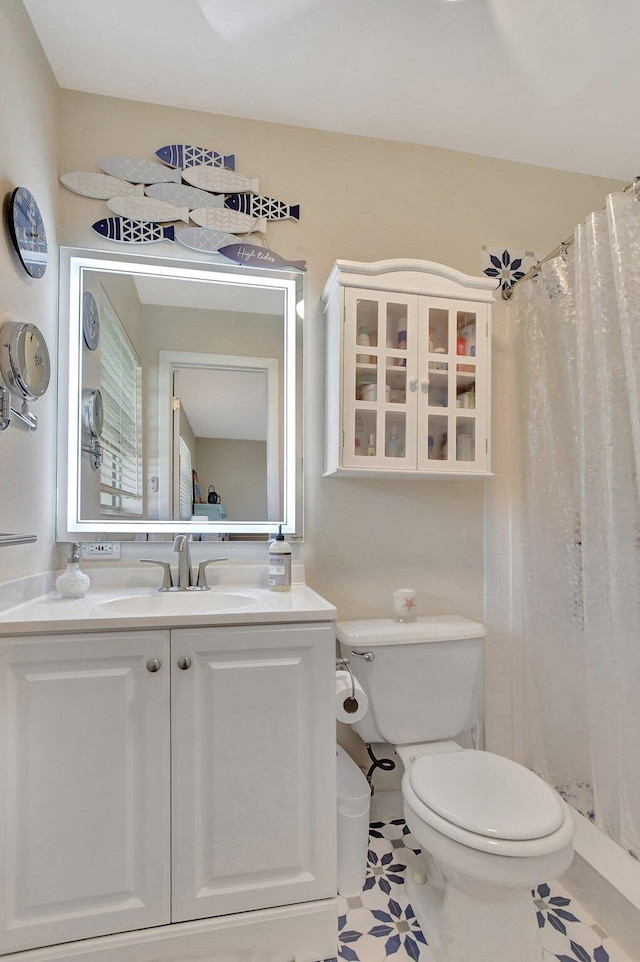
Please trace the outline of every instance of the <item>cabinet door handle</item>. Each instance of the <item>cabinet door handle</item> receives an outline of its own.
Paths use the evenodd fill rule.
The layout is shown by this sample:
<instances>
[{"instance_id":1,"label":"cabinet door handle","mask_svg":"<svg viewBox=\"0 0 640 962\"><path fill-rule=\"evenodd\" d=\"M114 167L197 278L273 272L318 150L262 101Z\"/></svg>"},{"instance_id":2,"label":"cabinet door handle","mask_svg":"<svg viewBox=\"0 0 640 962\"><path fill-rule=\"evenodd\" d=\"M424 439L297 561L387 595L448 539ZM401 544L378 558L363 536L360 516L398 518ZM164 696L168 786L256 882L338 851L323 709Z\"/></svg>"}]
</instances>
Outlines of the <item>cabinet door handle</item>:
<instances>
[{"instance_id":1,"label":"cabinet door handle","mask_svg":"<svg viewBox=\"0 0 640 962\"><path fill-rule=\"evenodd\" d=\"M409 385L411 390L415 390L417 386L417 378L412 376L409 380Z\"/></svg>"},{"instance_id":2,"label":"cabinet door handle","mask_svg":"<svg viewBox=\"0 0 640 962\"><path fill-rule=\"evenodd\" d=\"M190 658L187 656L182 656L177 660L178 667L182 670L188 670L191 666L192 663Z\"/></svg>"},{"instance_id":3,"label":"cabinet door handle","mask_svg":"<svg viewBox=\"0 0 640 962\"><path fill-rule=\"evenodd\" d=\"M429 386L429 378L425 377L420 382L423 389L426 390Z\"/></svg>"},{"instance_id":4,"label":"cabinet door handle","mask_svg":"<svg viewBox=\"0 0 640 962\"><path fill-rule=\"evenodd\" d=\"M153 658L146 662L146 667L148 671L153 673L159 671L161 668L161 662L158 658Z\"/></svg>"}]
</instances>

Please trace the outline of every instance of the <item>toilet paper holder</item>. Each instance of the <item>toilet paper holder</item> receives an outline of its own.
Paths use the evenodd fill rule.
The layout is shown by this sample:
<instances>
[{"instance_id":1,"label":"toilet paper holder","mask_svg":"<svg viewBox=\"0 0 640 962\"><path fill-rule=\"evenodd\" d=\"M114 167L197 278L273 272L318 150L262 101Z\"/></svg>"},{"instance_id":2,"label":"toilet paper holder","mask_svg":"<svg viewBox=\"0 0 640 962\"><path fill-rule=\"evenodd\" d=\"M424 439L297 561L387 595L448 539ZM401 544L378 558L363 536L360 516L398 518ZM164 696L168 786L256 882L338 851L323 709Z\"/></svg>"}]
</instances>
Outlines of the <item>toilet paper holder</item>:
<instances>
[{"instance_id":1,"label":"toilet paper holder","mask_svg":"<svg viewBox=\"0 0 640 962\"><path fill-rule=\"evenodd\" d=\"M351 694L351 698L355 698L356 693L355 690L355 679L350 664L349 659L345 658L336 658L336 671L343 669L347 670L350 676L352 689Z\"/></svg>"}]
</instances>

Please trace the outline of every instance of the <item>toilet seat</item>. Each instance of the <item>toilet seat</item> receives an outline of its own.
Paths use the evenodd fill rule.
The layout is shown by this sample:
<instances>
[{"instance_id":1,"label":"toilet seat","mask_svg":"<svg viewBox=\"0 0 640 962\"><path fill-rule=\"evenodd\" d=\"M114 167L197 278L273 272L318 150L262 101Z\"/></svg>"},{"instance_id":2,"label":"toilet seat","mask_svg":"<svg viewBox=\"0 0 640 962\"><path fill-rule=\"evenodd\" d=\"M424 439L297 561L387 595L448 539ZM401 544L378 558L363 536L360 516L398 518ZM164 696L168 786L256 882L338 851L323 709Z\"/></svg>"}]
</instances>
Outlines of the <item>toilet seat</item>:
<instances>
[{"instance_id":1,"label":"toilet seat","mask_svg":"<svg viewBox=\"0 0 640 962\"><path fill-rule=\"evenodd\" d=\"M557 794L534 774L516 763L490 753L477 751L452 752L418 757L403 777L402 788L404 799L417 817L441 834L469 848L497 855L526 858L553 853L571 841L575 829L570 810Z\"/></svg>"},{"instance_id":2,"label":"toilet seat","mask_svg":"<svg viewBox=\"0 0 640 962\"><path fill-rule=\"evenodd\" d=\"M411 785L423 804L454 825L479 835L520 841L545 837L558 830L564 821L564 813L559 795L531 771L504 757L486 751L463 751L454 753L426 755L416 760L410 769Z\"/></svg>"}]
</instances>

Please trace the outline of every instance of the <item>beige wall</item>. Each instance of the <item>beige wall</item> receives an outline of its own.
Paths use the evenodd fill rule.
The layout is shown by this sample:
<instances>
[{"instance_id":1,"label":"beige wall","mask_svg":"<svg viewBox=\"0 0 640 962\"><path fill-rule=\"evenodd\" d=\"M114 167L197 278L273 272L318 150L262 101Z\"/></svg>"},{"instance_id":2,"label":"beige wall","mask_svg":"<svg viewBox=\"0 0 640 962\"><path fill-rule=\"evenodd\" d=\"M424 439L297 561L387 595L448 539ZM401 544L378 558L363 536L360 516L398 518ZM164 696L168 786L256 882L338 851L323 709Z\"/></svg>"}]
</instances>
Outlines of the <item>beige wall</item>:
<instances>
[{"instance_id":1,"label":"beige wall","mask_svg":"<svg viewBox=\"0 0 640 962\"><path fill-rule=\"evenodd\" d=\"M34 323L42 330L49 347L54 373L49 392L32 406L40 421L39 431L33 432L14 423L0 435L0 532L38 533L38 542L31 544L0 548L0 583L53 568L56 423L56 396L55 383L57 312L57 167L58 89L20 0L3 0L0 4L0 35L2 42L0 61L0 189L3 199L3 236L0 245L0 312L10 311L21 321ZM29 278L14 254L7 225L8 197L19 185L28 188L34 195L42 213L49 244L49 261L45 276L38 280Z\"/></svg>"},{"instance_id":2,"label":"beige wall","mask_svg":"<svg viewBox=\"0 0 640 962\"><path fill-rule=\"evenodd\" d=\"M484 243L547 251L590 210L600 205L612 182L436 149L267 124L62 91L58 126L58 91L19 0L5 0L0 7L0 25L6 48L0 67L0 157L5 195L21 183L33 191L41 204L53 252L45 279L31 282L16 264L6 236L0 252L3 282L2 306L41 326L54 349L56 314L56 205L61 210L59 240L66 244L94 247L106 246L89 226L107 211L98 203L56 187L56 133L59 143L59 170L95 169L101 157L120 152L150 156L160 145L184 139L236 154L239 170L260 178L263 192L302 206L302 221L274 223L269 228L269 245L287 257L307 259L305 341L305 542L297 551L307 568L309 582L338 605L340 618L386 613L389 591L399 583L414 582L422 611L457 610L477 618L482 615L483 482L401 482L322 479L324 342L320 292L336 257L366 260L407 255L444 262L469 273L481 272L480 247ZM42 428L34 435L14 426L3 435L3 499L0 508L0 530L36 529L40 538L36 545L1 550L0 581L48 568L52 560L55 440L55 399L52 391L36 405ZM183 251L166 243L153 247L155 253L182 257ZM263 559L263 546L241 546L242 556Z\"/></svg>"},{"instance_id":3,"label":"beige wall","mask_svg":"<svg viewBox=\"0 0 640 962\"><path fill-rule=\"evenodd\" d=\"M229 520L264 520L267 516L267 442L230 439L197 438L195 465L197 469L201 488L202 500L206 501L209 484L213 484L223 503Z\"/></svg>"},{"instance_id":4,"label":"beige wall","mask_svg":"<svg viewBox=\"0 0 640 962\"><path fill-rule=\"evenodd\" d=\"M152 158L156 148L172 142L194 143L235 154L239 171L260 178L261 192L301 205L301 221L270 224L269 246L290 259L307 259L305 339L305 541L297 551L307 567L307 581L337 605L340 618L386 615L392 588L408 582L416 587L422 612L456 611L480 619L483 614L483 481L436 481L414 482L322 479L324 344L320 295L335 258L363 260L407 256L444 262L473 275L481 272L481 245L486 243L544 251L556 245L589 210L600 205L611 183L603 180L436 149L268 124L63 91L62 97L61 172L94 167L102 157L123 152ZM101 204L62 191L62 242L101 247L89 224L105 214ZM183 250L166 243L154 246L154 253L183 257ZM263 561L264 546L230 546Z\"/></svg>"}]
</instances>

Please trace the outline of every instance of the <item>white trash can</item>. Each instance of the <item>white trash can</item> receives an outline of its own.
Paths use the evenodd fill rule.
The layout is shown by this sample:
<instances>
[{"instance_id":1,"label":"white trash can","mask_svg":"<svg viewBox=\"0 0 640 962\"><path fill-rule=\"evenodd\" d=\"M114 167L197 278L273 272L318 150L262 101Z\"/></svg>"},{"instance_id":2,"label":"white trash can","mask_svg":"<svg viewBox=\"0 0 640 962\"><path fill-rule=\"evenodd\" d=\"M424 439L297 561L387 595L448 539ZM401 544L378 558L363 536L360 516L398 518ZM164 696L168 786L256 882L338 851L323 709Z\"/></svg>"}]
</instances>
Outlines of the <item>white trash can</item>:
<instances>
[{"instance_id":1,"label":"white trash can","mask_svg":"<svg viewBox=\"0 0 640 962\"><path fill-rule=\"evenodd\" d=\"M338 744L337 749L337 795L338 893L343 896L352 896L360 894L363 888L366 875L370 803L371 792L367 779L349 755Z\"/></svg>"}]
</instances>

